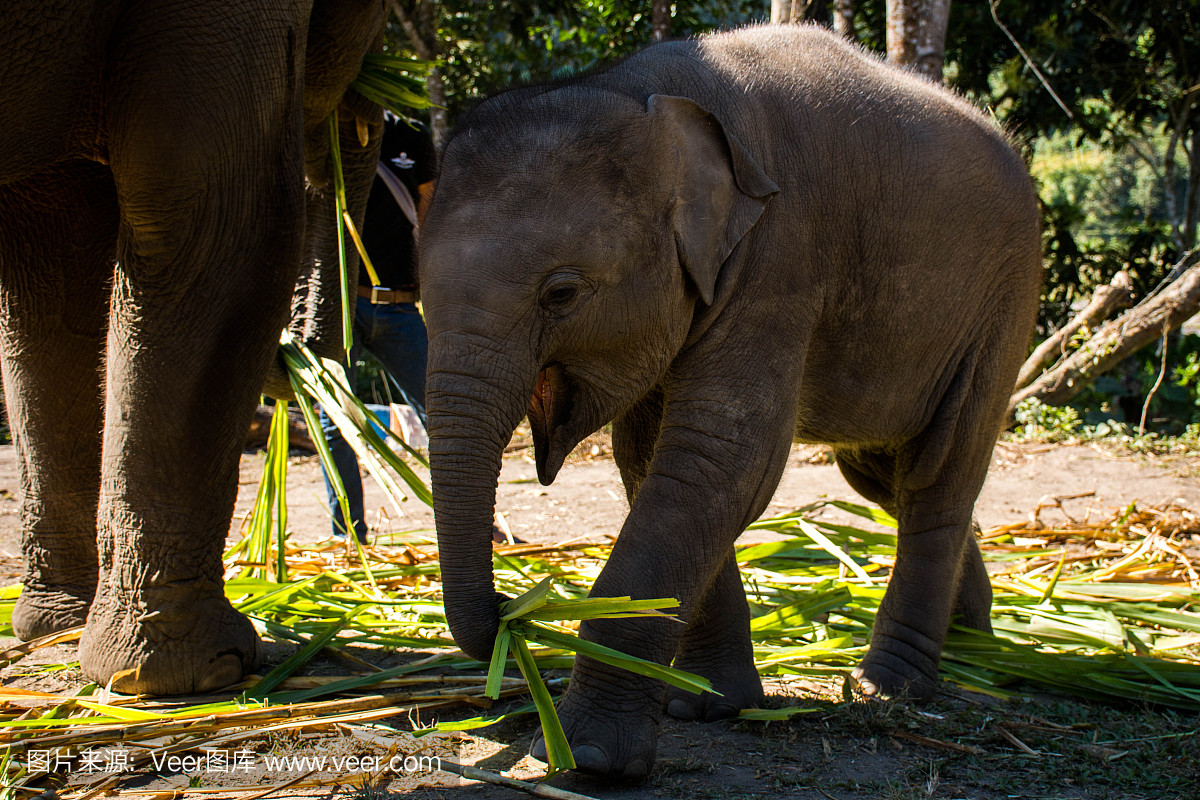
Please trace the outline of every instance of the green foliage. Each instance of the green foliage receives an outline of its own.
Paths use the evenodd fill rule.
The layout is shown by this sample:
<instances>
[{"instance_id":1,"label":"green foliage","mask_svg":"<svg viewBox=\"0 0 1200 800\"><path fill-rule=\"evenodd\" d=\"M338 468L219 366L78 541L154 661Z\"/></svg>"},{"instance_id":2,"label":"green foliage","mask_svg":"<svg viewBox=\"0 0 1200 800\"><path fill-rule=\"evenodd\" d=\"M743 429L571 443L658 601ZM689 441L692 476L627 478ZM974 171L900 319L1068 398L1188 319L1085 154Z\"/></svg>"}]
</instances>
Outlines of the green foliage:
<instances>
[{"instance_id":1,"label":"green foliage","mask_svg":"<svg viewBox=\"0 0 1200 800\"><path fill-rule=\"evenodd\" d=\"M1049 87L1045 86L994 20L987 2L955 6L946 49L955 87L990 109L1032 155L1043 204L1047 285L1041 321L1044 330L1053 330L1065 322L1071 304L1124 268L1130 273L1139 296L1161 279L1195 237L1194 219L1188 215L1188 174L1199 169L1184 145L1200 125L1191 94L1200 79L1200 11L1194 4L1134 2L1130 0L1007 0L996 5L998 18L1044 74ZM1059 106L1054 94L1070 109L1070 115Z\"/></svg>"},{"instance_id":2,"label":"green foliage","mask_svg":"<svg viewBox=\"0 0 1200 800\"><path fill-rule=\"evenodd\" d=\"M1030 398L1019 404L1016 411L1017 436L1024 439L1048 441L1060 441L1074 438L1078 433L1082 423L1077 411L1070 406L1056 407L1044 404L1035 398Z\"/></svg>"},{"instance_id":3,"label":"green foliage","mask_svg":"<svg viewBox=\"0 0 1200 800\"><path fill-rule=\"evenodd\" d=\"M387 109L403 117L409 115L414 110L423 110L430 107L425 78L434 64L395 53L369 54L364 57L361 72L351 84L356 91Z\"/></svg>"},{"instance_id":4,"label":"green foliage","mask_svg":"<svg viewBox=\"0 0 1200 800\"><path fill-rule=\"evenodd\" d=\"M1132 278L1134 295L1141 298L1158 283L1180 255L1172 240L1165 199L1155 165L1162 162L1170 139L1161 133L1149 136L1136 147L1127 143L1116 151L1093 141L1079 142L1069 134L1053 134L1034 143L1031 172L1038 185L1043 211L1043 231L1047 273L1040 319L1043 329L1054 330L1070 319L1072 305L1086 301L1097 286L1107 283L1119 271L1125 270ZM1183 158L1182 147L1176 142L1177 155Z\"/></svg>"},{"instance_id":5,"label":"green foliage","mask_svg":"<svg viewBox=\"0 0 1200 800\"><path fill-rule=\"evenodd\" d=\"M1131 358L1114 372L1100 377L1071 403L1089 425L1117 422L1136 428L1140 420L1142 408L1162 369L1162 355L1160 346L1152 345ZM1152 397L1147 413L1147 428L1166 435L1177 436L1186 435L1186 426L1200 422L1200 384L1197 380L1197 372L1200 368L1200 336L1187 335L1168 338L1167 371L1161 384Z\"/></svg>"},{"instance_id":6,"label":"green foliage","mask_svg":"<svg viewBox=\"0 0 1200 800\"><path fill-rule=\"evenodd\" d=\"M630 54L651 42L650 3L621 0L597 0L500 3L489 0L452 0L442 3L438 23L442 54L442 68L451 120L478 99L510 86L561 79ZM672 5L672 34L678 38L711 30L735 27L763 19L768 8L759 0L704 0L700 2ZM388 34L399 50L406 48L407 36L395 24Z\"/></svg>"}]
</instances>

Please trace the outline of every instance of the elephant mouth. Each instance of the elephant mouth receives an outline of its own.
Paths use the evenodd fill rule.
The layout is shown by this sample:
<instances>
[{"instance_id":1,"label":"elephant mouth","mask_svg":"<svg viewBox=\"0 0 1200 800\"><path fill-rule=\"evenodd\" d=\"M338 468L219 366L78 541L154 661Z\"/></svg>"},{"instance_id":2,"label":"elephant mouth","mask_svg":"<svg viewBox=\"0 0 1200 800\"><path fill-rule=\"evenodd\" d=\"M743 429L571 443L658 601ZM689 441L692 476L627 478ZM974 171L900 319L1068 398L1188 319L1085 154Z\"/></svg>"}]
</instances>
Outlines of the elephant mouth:
<instances>
[{"instance_id":1,"label":"elephant mouth","mask_svg":"<svg viewBox=\"0 0 1200 800\"><path fill-rule=\"evenodd\" d=\"M544 368L539 374L528 412L535 449L535 459L539 482L544 485L552 483L572 446L568 446L568 438L565 428L570 418L574 402L574 385L561 364L551 364Z\"/></svg>"}]
</instances>

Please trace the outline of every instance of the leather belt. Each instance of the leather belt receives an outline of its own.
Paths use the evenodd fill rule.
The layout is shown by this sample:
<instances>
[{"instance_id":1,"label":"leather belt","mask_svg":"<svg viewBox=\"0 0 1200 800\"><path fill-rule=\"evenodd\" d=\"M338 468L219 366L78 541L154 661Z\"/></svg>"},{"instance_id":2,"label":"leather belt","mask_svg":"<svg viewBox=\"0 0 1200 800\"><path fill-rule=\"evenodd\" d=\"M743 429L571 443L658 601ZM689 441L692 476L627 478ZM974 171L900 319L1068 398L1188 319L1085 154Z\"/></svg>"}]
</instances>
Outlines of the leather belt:
<instances>
[{"instance_id":1,"label":"leather belt","mask_svg":"<svg viewBox=\"0 0 1200 800\"><path fill-rule=\"evenodd\" d=\"M418 292L414 290L395 290L382 287L368 287L359 285L357 289L358 296L369 300L371 304L388 304L415 303L418 299Z\"/></svg>"}]
</instances>

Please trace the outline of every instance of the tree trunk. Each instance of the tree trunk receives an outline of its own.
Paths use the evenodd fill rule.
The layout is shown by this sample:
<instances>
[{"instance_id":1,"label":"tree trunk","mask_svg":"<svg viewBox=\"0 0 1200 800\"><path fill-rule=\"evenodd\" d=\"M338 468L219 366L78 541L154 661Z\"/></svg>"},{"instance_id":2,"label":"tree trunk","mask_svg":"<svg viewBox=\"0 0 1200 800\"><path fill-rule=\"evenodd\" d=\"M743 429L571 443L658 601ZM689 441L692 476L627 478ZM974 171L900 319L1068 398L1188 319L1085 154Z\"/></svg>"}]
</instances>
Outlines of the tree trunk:
<instances>
[{"instance_id":1,"label":"tree trunk","mask_svg":"<svg viewBox=\"0 0 1200 800\"><path fill-rule=\"evenodd\" d=\"M389 4L409 39L418 57L427 61L436 61L440 51L437 26L438 6L437 0L389 0ZM426 80L429 98L433 105L430 111L430 131L435 149L439 155L443 149L448 131L448 116L444 83L439 70L435 66L428 74Z\"/></svg>"},{"instance_id":2,"label":"tree trunk","mask_svg":"<svg viewBox=\"0 0 1200 800\"><path fill-rule=\"evenodd\" d=\"M887 29L886 33L888 61L896 65L905 66L935 82L942 82L945 41L951 0L887 0Z\"/></svg>"},{"instance_id":3,"label":"tree trunk","mask_svg":"<svg viewBox=\"0 0 1200 800\"><path fill-rule=\"evenodd\" d=\"M1200 124L1191 133L1191 146L1188 153L1189 159L1189 170L1187 186L1185 197L1185 215L1183 233L1184 242L1186 247L1193 247L1196 243L1197 234L1198 212L1200 206L1200 162Z\"/></svg>"},{"instance_id":4,"label":"tree trunk","mask_svg":"<svg viewBox=\"0 0 1200 800\"><path fill-rule=\"evenodd\" d=\"M812 0L771 0L771 15L770 22L775 23L797 23L803 20Z\"/></svg>"},{"instance_id":5,"label":"tree trunk","mask_svg":"<svg viewBox=\"0 0 1200 800\"><path fill-rule=\"evenodd\" d=\"M651 29L652 41L657 42L665 41L671 37L671 5L670 0L652 0Z\"/></svg>"},{"instance_id":6,"label":"tree trunk","mask_svg":"<svg viewBox=\"0 0 1200 800\"><path fill-rule=\"evenodd\" d=\"M1200 309L1200 262L1187 268L1175 280L1159 291L1152 294L1118 318L1105 324L1090 340L1053 368L1041 374L1026 387L1016 392L1009 401L1008 418L1010 425L1015 416L1016 406L1025 399L1036 398L1049 405L1062 405L1068 402L1097 377L1107 372L1133 353L1167 333L1176 330Z\"/></svg>"},{"instance_id":7,"label":"tree trunk","mask_svg":"<svg viewBox=\"0 0 1200 800\"><path fill-rule=\"evenodd\" d=\"M853 41L857 40L854 24L855 9L854 0L834 0L833 29L838 35Z\"/></svg>"}]
</instances>

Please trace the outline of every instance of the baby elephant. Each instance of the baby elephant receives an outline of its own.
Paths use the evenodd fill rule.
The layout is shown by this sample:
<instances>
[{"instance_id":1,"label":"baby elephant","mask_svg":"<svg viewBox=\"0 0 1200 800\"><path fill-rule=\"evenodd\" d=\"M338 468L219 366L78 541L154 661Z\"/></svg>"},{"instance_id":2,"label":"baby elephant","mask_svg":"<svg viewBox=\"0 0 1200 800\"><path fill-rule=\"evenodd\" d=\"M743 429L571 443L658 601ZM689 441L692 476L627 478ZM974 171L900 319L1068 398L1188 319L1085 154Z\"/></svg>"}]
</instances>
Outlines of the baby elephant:
<instances>
[{"instance_id":1,"label":"baby elephant","mask_svg":"<svg viewBox=\"0 0 1200 800\"><path fill-rule=\"evenodd\" d=\"M899 519L898 559L858 676L865 691L927 696L934 692L941 647L951 618L987 630L991 593L972 529L972 511L1034 322L1041 270L1037 203L1026 169L994 124L960 98L885 64L815 27L762 27L656 45L610 69L557 84L511 91L487 101L464 119L450 142L421 240L422 288L431 344L427 387L433 490L448 619L457 644L473 658L489 659L498 625L491 552L492 515L503 446L526 413L532 425L539 478L549 484L576 443L608 422L631 510L592 595L678 598L682 621L608 620L584 624L584 638L707 676L721 695L690 695L579 656L560 710L579 770L625 778L646 775L653 763L661 713L704 721L730 716L762 699L749 636L749 613L732 546L742 531L766 509L795 440L830 444L850 485Z\"/></svg>"}]
</instances>

